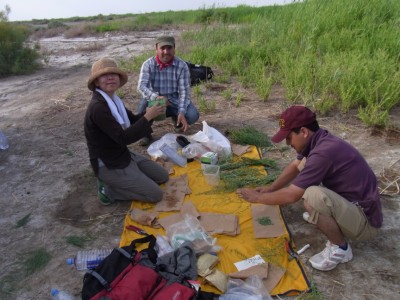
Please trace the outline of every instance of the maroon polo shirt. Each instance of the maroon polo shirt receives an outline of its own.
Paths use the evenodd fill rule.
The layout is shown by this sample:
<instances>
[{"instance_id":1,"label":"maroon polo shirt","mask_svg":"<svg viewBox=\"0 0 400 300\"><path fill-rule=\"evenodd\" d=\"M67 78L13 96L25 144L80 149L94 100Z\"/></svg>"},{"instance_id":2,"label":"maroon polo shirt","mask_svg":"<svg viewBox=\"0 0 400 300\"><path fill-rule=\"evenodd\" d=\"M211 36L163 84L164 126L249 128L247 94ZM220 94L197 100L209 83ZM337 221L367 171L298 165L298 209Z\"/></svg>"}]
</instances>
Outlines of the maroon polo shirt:
<instances>
[{"instance_id":1,"label":"maroon polo shirt","mask_svg":"<svg viewBox=\"0 0 400 300\"><path fill-rule=\"evenodd\" d=\"M297 158L301 160L305 156L307 160L304 168L291 183L303 189L306 189L311 186L317 186L321 184L325 187L335 192L351 202L362 207L371 225L377 228L381 227L383 218L376 177L372 170L359 152L351 145L339 138L322 129L318 129L312 136L309 143L306 148Z\"/></svg>"}]
</instances>

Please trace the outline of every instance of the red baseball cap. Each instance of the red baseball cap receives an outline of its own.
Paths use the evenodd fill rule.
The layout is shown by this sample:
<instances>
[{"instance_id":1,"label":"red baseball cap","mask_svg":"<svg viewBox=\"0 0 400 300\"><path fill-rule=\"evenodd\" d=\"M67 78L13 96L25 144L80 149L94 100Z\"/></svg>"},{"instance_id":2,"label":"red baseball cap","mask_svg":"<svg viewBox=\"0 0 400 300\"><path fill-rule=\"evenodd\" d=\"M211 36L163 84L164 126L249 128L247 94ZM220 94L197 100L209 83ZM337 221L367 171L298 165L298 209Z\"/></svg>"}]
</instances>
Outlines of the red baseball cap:
<instances>
[{"instance_id":1,"label":"red baseball cap","mask_svg":"<svg viewBox=\"0 0 400 300\"><path fill-rule=\"evenodd\" d=\"M281 115L279 119L279 123L280 129L271 139L273 143L278 143L285 139L291 131L292 129L297 128L313 123L316 119L316 114L306 107L300 105L296 105L290 107L284 111Z\"/></svg>"}]
</instances>

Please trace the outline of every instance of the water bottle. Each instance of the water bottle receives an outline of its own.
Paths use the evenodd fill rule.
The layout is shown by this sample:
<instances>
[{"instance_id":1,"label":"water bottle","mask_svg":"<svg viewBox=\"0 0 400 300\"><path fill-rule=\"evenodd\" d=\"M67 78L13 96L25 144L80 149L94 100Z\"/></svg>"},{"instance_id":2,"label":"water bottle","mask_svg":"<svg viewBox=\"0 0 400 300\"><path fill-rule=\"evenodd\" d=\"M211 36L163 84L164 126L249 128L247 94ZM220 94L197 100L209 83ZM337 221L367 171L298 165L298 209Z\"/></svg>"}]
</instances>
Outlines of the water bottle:
<instances>
[{"instance_id":1,"label":"water bottle","mask_svg":"<svg viewBox=\"0 0 400 300\"><path fill-rule=\"evenodd\" d=\"M75 297L71 294L65 291L60 290L56 289L52 289L51 291L51 295L53 300L76 300L76 297Z\"/></svg>"},{"instance_id":2,"label":"water bottle","mask_svg":"<svg viewBox=\"0 0 400 300\"><path fill-rule=\"evenodd\" d=\"M7 149L9 147L9 143L7 138L5 134L0 130L0 149L3 150Z\"/></svg>"},{"instance_id":3,"label":"water bottle","mask_svg":"<svg viewBox=\"0 0 400 300\"><path fill-rule=\"evenodd\" d=\"M93 269L97 267L105 257L106 257L111 253L113 249L94 249L96 250L92 250L78 251L75 257L67 259L67 264L69 265L73 265L75 266L77 270L82 270Z\"/></svg>"}]
</instances>

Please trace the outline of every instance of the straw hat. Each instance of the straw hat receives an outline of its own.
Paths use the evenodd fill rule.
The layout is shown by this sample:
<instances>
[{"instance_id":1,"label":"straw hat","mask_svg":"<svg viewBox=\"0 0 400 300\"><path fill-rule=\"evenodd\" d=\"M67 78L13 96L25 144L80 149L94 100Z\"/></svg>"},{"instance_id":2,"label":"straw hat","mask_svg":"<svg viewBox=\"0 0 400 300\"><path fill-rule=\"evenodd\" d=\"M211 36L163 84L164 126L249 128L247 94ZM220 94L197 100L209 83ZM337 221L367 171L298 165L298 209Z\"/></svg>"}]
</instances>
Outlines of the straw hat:
<instances>
[{"instance_id":1,"label":"straw hat","mask_svg":"<svg viewBox=\"0 0 400 300\"><path fill-rule=\"evenodd\" d=\"M127 74L117 67L117 63L113 59L109 58L101 58L101 59L97 61L92 65L91 74L91 75L88 80L87 85L89 89L89 90L94 91L96 87L94 81L99 77L105 74L110 73L114 73L119 75L120 79L120 87L127 83L128 78Z\"/></svg>"}]
</instances>

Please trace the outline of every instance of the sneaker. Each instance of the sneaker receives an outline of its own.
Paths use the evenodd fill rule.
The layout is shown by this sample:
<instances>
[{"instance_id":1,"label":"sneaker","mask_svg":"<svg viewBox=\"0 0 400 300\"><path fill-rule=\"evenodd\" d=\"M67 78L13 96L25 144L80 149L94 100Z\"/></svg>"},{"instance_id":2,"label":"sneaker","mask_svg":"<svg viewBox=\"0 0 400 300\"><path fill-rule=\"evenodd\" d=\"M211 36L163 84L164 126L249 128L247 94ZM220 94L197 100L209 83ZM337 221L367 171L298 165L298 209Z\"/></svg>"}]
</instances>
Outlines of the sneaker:
<instances>
[{"instance_id":1,"label":"sneaker","mask_svg":"<svg viewBox=\"0 0 400 300\"><path fill-rule=\"evenodd\" d=\"M104 184L101 180L97 179L98 192L98 196L101 204L106 206L112 204L113 202L105 193L105 188Z\"/></svg>"},{"instance_id":2,"label":"sneaker","mask_svg":"<svg viewBox=\"0 0 400 300\"><path fill-rule=\"evenodd\" d=\"M308 220L310 216L311 215L307 212L304 212L303 214L303 218L307 223L308 221Z\"/></svg>"},{"instance_id":3,"label":"sneaker","mask_svg":"<svg viewBox=\"0 0 400 300\"><path fill-rule=\"evenodd\" d=\"M353 258L352 250L349 243L346 251L333 244L328 241L324 250L317 254L311 257L309 260L313 268L323 271L328 271L333 269L340 263L345 263L349 261Z\"/></svg>"},{"instance_id":4,"label":"sneaker","mask_svg":"<svg viewBox=\"0 0 400 300\"><path fill-rule=\"evenodd\" d=\"M145 147L149 145L151 145L149 144L153 141L153 137L150 135L151 136L147 136L143 138L139 141L139 146Z\"/></svg>"}]
</instances>

